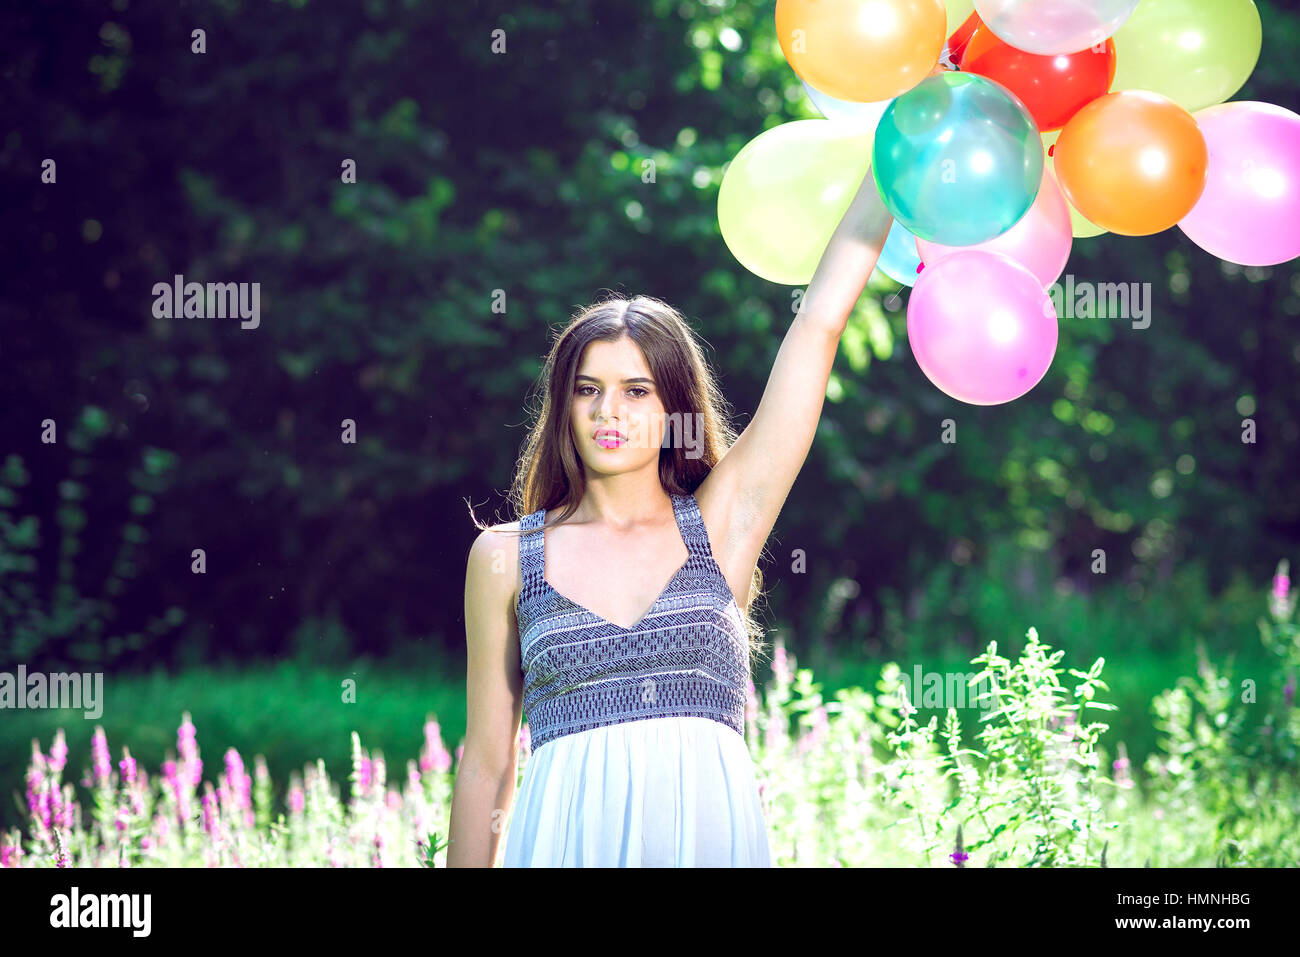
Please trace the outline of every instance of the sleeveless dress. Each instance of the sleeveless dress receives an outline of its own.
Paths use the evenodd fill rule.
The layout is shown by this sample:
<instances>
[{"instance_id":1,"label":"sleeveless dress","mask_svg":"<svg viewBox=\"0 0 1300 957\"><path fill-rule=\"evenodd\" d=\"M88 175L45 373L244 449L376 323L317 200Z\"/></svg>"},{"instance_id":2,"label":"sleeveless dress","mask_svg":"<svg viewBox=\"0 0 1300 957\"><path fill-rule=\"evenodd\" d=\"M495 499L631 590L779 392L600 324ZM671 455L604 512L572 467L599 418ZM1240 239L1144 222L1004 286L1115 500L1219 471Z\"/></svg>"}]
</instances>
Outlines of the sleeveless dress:
<instances>
[{"instance_id":1,"label":"sleeveless dress","mask_svg":"<svg viewBox=\"0 0 1300 957\"><path fill-rule=\"evenodd\" d=\"M532 747L506 829L504 867L641 866L770 867L772 854L754 766L744 736L749 677L746 630L740 609L713 555L695 495L669 493L689 556L647 613L629 629L612 623L558 593L545 579L544 531L520 536L522 587L517 606L523 676L523 706ZM545 520L545 508L523 517L520 528L538 528Z\"/></svg>"}]
</instances>

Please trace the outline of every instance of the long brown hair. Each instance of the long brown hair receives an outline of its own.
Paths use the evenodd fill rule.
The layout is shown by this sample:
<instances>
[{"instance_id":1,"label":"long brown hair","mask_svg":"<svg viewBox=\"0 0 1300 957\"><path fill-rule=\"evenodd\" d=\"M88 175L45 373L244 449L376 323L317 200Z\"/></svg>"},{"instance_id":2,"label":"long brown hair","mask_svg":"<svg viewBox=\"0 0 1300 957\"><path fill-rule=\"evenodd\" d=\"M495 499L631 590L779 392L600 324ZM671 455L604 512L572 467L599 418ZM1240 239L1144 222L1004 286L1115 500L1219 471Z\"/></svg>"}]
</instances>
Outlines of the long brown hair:
<instances>
[{"instance_id":1,"label":"long brown hair","mask_svg":"<svg viewBox=\"0 0 1300 957\"><path fill-rule=\"evenodd\" d=\"M571 436L571 400L583 351L590 342L631 338L642 351L668 416L669 427L688 415L697 425L690 457L683 441L666 442L659 455L659 477L664 490L671 494L692 494L738 437L727 418L731 410L705 360L695 332L676 309L655 297L638 295L629 299L615 294L579 310L555 337L537 386L542 402L518 459L508 499L517 520L539 509L563 508L549 527L563 523L577 511L585 491L585 473ZM740 610L746 625L750 663L764 652L763 630L752 610L764 586L762 571L756 566L751 578L750 601ZM470 505L471 520L481 531L491 527L478 521Z\"/></svg>"}]
</instances>

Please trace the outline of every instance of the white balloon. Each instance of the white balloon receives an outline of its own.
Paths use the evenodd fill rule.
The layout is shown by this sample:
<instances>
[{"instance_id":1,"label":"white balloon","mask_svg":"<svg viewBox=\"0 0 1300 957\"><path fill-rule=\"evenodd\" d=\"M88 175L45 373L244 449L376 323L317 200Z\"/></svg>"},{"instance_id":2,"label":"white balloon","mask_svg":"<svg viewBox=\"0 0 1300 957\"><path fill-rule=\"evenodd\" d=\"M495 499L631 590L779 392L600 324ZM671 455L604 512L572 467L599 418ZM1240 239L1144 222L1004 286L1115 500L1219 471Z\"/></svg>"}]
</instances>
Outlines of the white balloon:
<instances>
[{"instance_id":1,"label":"white balloon","mask_svg":"<svg viewBox=\"0 0 1300 957\"><path fill-rule=\"evenodd\" d=\"M1012 47L1039 55L1071 54L1102 44L1116 32L1138 6L1138 0L975 0L975 8L981 19L998 38Z\"/></svg>"}]
</instances>

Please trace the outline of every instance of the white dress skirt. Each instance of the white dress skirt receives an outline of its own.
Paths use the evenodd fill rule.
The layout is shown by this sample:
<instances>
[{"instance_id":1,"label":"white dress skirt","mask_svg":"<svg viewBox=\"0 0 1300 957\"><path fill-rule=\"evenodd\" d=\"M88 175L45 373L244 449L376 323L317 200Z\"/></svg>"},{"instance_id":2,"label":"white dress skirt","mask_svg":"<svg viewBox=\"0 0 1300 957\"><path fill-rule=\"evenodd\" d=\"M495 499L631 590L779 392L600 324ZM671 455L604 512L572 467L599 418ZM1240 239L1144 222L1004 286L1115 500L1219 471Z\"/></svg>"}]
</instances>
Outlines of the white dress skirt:
<instances>
[{"instance_id":1,"label":"white dress skirt","mask_svg":"<svg viewBox=\"0 0 1300 957\"><path fill-rule=\"evenodd\" d=\"M753 762L744 739L734 730L710 718L669 716L629 721L568 734L547 742L528 757L507 830L503 867L771 867L772 855Z\"/></svg>"}]
</instances>

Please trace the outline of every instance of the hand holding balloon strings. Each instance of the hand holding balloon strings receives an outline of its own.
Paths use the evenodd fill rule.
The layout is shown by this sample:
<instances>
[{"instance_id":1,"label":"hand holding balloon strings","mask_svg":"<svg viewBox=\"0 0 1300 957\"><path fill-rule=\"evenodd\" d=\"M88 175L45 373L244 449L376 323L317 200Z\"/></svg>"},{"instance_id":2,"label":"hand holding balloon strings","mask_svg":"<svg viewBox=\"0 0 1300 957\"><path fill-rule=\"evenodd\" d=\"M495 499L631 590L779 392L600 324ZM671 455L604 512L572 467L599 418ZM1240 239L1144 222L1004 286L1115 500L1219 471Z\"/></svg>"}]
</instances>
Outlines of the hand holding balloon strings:
<instances>
[{"instance_id":1,"label":"hand holding balloon strings","mask_svg":"<svg viewBox=\"0 0 1300 957\"><path fill-rule=\"evenodd\" d=\"M1150 236L1176 225L1199 247L1230 263L1271 266L1300 257L1300 115L1271 103L1225 102L1250 76L1260 53L1261 21L1252 0L776 0L775 24L782 51L824 120L796 120L767 129L744 147L728 166L717 200L721 235L739 263L770 282L808 286L799 311L833 327L846 319L874 269L912 289L907 312L908 341L920 369L943 393L971 405L1011 402L1034 388L1051 366L1058 339L1057 311L1049 291L1066 266L1073 241L1109 232L1122 237Z\"/></svg>"}]
</instances>

